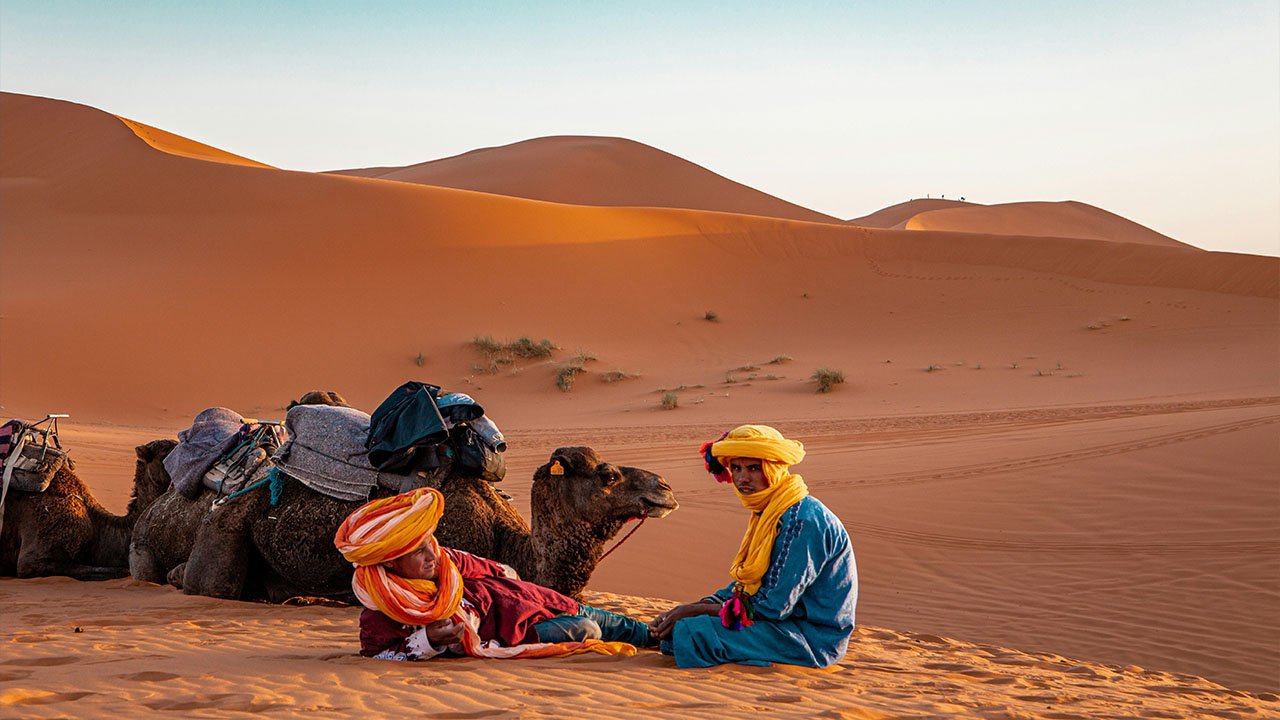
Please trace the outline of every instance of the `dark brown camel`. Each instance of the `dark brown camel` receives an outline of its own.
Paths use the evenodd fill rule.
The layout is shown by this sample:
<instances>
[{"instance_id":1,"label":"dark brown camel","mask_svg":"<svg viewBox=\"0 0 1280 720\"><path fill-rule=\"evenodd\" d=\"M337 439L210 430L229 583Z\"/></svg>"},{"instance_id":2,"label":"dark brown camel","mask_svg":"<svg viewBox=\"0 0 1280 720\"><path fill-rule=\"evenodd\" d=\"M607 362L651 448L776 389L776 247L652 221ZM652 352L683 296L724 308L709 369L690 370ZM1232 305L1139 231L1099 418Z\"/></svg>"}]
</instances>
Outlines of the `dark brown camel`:
<instances>
[{"instance_id":1,"label":"dark brown camel","mask_svg":"<svg viewBox=\"0 0 1280 720\"><path fill-rule=\"evenodd\" d=\"M3 531L0 535L0 575L27 577L64 575L81 580L98 580L122 577L129 574L128 554L132 531L138 518L169 487L170 479L155 458L163 458L176 443L166 440L157 440L138 447L134 484L125 516L117 516L110 513L96 500L86 484L76 475L73 462L68 462L57 472L46 490L40 493L10 491L5 503Z\"/></svg>"},{"instance_id":2,"label":"dark brown camel","mask_svg":"<svg viewBox=\"0 0 1280 720\"><path fill-rule=\"evenodd\" d=\"M128 566L134 579L162 584L170 581L168 575L176 569L180 572L191 553L197 530L204 519L210 514L212 502L218 495L206 490L195 500L190 500L171 488L149 508L137 525L129 551ZM316 390L305 393L297 400L290 401L286 409L299 405L324 405L350 407L346 400L337 392ZM166 454L176 443L169 441L169 448L152 459L155 471L169 477L163 465Z\"/></svg>"},{"instance_id":3,"label":"dark brown camel","mask_svg":"<svg viewBox=\"0 0 1280 720\"><path fill-rule=\"evenodd\" d=\"M644 470L605 463L591 447L569 447L556 450L549 461L535 472L532 495L533 529L484 479L456 476L446 464L439 473L444 479L434 484L445 495L445 513L436 536L442 544L512 565L523 577L576 597L582 592L607 543L629 518L662 517L679 507L670 488L660 476ZM361 503L336 500L318 493L292 478L286 484L278 506L270 506L267 492L250 493L203 518L188 561L170 575L189 594L248 599L263 593L277 603L295 594L350 600L352 567L333 547L333 536L342 520ZM209 491L196 501L207 509L214 495ZM560 462L564 475L549 474L553 462Z\"/></svg>"}]
</instances>

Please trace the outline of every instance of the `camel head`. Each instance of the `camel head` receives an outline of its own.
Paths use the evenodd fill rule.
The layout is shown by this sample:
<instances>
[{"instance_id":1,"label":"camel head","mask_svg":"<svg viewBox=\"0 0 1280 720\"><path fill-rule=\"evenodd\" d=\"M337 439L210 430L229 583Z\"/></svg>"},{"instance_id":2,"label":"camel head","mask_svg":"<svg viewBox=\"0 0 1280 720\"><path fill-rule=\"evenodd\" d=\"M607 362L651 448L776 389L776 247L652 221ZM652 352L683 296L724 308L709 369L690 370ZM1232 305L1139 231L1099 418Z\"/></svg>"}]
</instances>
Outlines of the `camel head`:
<instances>
[{"instance_id":1,"label":"camel head","mask_svg":"<svg viewBox=\"0 0 1280 720\"><path fill-rule=\"evenodd\" d=\"M169 488L172 480L162 464L164 460L177 444L176 441L161 438L136 447L137 459L132 497L129 506L130 513L144 509Z\"/></svg>"},{"instance_id":2,"label":"camel head","mask_svg":"<svg viewBox=\"0 0 1280 720\"><path fill-rule=\"evenodd\" d=\"M636 467L619 466L606 462L591 447L561 447L553 452L548 462L535 471L531 497L531 502L535 517L583 522L612 534L625 521L635 518L662 518L679 507L669 484L659 475Z\"/></svg>"},{"instance_id":3,"label":"camel head","mask_svg":"<svg viewBox=\"0 0 1280 720\"><path fill-rule=\"evenodd\" d=\"M297 400L290 401L286 410L297 405L323 405L345 407L350 407L349 403L339 394L333 391L322 391L314 390L306 393Z\"/></svg>"}]
</instances>

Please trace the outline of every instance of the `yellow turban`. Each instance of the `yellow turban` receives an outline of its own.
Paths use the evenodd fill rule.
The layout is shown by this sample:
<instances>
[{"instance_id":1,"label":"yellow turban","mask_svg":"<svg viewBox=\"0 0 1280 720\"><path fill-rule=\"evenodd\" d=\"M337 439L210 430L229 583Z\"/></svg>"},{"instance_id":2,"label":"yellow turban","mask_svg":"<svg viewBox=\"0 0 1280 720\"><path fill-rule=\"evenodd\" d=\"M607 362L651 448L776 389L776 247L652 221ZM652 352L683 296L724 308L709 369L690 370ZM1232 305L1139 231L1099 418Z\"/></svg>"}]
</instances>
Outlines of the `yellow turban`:
<instances>
[{"instance_id":1,"label":"yellow turban","mask_svg":"<svg viewBox=\"0 0 1280 720\"><path fill-rule=\"evenodd\" d=\"M410 492L369 502L352 512L341 524L335 536L335 545L347 560L358 566L373 565L395 559L416 550L434 533L443 512L444 500L440 492L432 488L421 488Z\"/></svg>"},{"instance_id":2,"label":"yellow turban","mask_svg":"<svg viewBox=\"0 0 1280 720\"><path fill-rule=\"evenodd\" d=\"M764 425L742 425L730 432L726 437L712 445L711 454L718 459L738 457L755 458L782 463L788 467L797 464L805 458L804 445L798 441L789 440L774 428Z\"/></svg>"},{"instance_id":3,"label":"yellow turban","mask_svg":"<svg viewBox=\"0 0 1280 720\"><path fill-rule=\"evenodd\" d=\"M739 589L747 595L754 595L769 567L773 545L776 539L780 520L783 513L809 494L802 476L790 473L787 468L802 461L805 456L803 444L786 438L774 428L763 425L742 425L711 446L711 452L716 459L750 458L763 460L762 469L769 481L769 487L749 495L738 494L740 501L752 512L746 532L731 566L730 574Z\"/></svg>"}]
</instances>

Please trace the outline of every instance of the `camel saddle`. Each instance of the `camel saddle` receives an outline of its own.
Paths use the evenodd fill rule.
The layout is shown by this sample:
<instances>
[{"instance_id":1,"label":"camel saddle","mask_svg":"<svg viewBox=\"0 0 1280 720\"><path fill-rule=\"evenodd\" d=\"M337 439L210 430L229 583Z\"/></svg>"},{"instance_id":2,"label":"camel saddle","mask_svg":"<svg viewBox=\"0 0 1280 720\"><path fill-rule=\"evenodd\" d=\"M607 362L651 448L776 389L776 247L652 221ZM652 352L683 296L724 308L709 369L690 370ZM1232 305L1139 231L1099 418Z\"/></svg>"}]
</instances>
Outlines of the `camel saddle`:
<instances>
[{"instance_id":1,"label":"camel saddle","mask_svg":"<svg viewBox=\"0 0 1280 720\"><path fill-rule=\"evenodd\" d=\"M50 435L35 432L31 425L17 419L3 425L8 446L3 465L3 484L5 489L34 493L42 492L48 487L57 471L68 461L66 452L62 449L55 433L50 443Z\"/></svg>"},{"instance_id":2,"label":"camel saddle","mask_svg":"<svg viewBox=\"0 0 1280 720\"><path fill-rule=\"evenodd\" d=\"M282 424L262 421L245 420L236 434L235 444L221 456L203 476L202 485L223 495L236 493L252 480L260 477L271 468L270 457L286 439L286 432Z\"/></svg>"},{"instance_id":3,"label":"camel saddle","mask_svg":"<svg viewBox=\"0 0 1280 720\"><path fill-rule=\"evenodd\" d=\"M367 446L371 416L354 408L322 405L297 405L289 410L284 424L289 437L272 456L271 461L281 470L317 492L343 501L362 501L367 499L376 485L398 492L407 490L417 478L378 471L370 462Z\"/></svg>"}]
</instances>

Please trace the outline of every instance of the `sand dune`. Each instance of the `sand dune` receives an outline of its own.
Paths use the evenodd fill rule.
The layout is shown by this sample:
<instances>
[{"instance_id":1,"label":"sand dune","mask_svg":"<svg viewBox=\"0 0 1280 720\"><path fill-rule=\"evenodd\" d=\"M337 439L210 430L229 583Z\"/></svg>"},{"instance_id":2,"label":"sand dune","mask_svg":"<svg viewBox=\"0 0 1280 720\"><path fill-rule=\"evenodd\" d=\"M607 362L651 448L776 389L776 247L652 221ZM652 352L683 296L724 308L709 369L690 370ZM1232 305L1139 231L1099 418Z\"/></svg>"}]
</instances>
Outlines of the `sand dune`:
<instances>
[{"instance_id":1,"label":"sand dune","mask_svg":"<svg viewBox=\"0 0 1280 720\"><path fill-rule=\"evenodd\" d=\"M1084 203L1068 201L1051 203L1041 202L1010 203L990 206L968 205L919 212L895 226L911 230L940 230L1007 235L1081 238L1185 248L1192 247L1119 216Z\"/></svg>"},{"instance_id":2,"label":"sand dune","mask_svg":"<svg viewBox=\"0 0 1280 720\"><path fill-rule=\"evenodd\" d=\"M884 228L892 228L897 227L918 214L932 210L966 206L963 201L939 199L914 199L884 208L864 216L847 220L851 224L865 227Z\"/></svg>"},{"instance_id":3,"label":"sand dune","mask_svg":"<svg viewBox=\"0 0 1280 720\"><path fill-rule=\"evenodd\" d=\"M744 521L741 508L705 479L691 448L741 421L770 421L804 440L813 453L801 468L816 494L842 515L856 543L863 580L860 645L834 676L772 670L769 690L742 703L806 716L865 717L951 713L1000 717L1201 712L1275 713L1275 705L1182 676L1122 670L1128 664L1208 677L1234 688L1275 692L1280 641L1275 532L1280 325L1280 259L1125 240L866 227L697 209L573 205L421 184L278 170L73 103L3 93L0 111L0 405L9 417L71 411L68 438L96 494L118 511L127 497L134 444L182 429L201 408L221 404L258 417L280 417L288 399L314 387L334 388L368 411L405 378L425 379L474 394L512 438L507 489L525 504L530 473L556 445L589 443L613 458L662 472L677 490L683 509L647 527L599 569L592 587L637 613L653 612L649 597L690 598L719 583ZM462 662L403 670L351 659L350 610L223 605L134 585L0 580L0 592L22 605L21 650L0 666L0 699L28 711L81 696L107 713L146 707L195 713L307 706L322 714L393 708L446 672L467 672L495 690L530 682L550 693L525 706L449 689L441 713L603 713L593 696L574 695L576 670L540 663L526 675ZM727 698L707 677L737 688L756 671L731 668L673 681L664 660L650 655L625 669L637 691L620 699L661 715L722 714ZM519 362L490 373L469 339L479 335L550 337L559 347L551 360ZM569 393L555 389L556 368L581 350L595 356ZM818 367L843 369L848 382L821 396L808 377ZM134 609L161 622L123 626L96 621ZM157 626L188 629L170 651L155 650ZM43 612L29 607L79 593L92 603ZM600 373L615 367L639 377L605 384ZM658 409L665 391L678 394L676 411ZM98 639L55 632L78 623ZM374 690L406 678L387 701ZM838 687L810 683L815 677L851 679ZM1050 209L1036 232L1063 218Z\"/></svg>"},{"instance_id":4,"label":"sand dune","mask_svg":"<svg viewBox=\"0 0 1280 720\"><path fill-rule=\"evenodd\" d=\"M554 202L586 205L687 208L819 222L839 222L837 219L788 202L733 181L683 159L647 145L622 138L578 136L542 137L502 146L471 151L461 155L402 167L383 167L332 171L341 174L479 191Z\"/></svg>"}]
</instances>

